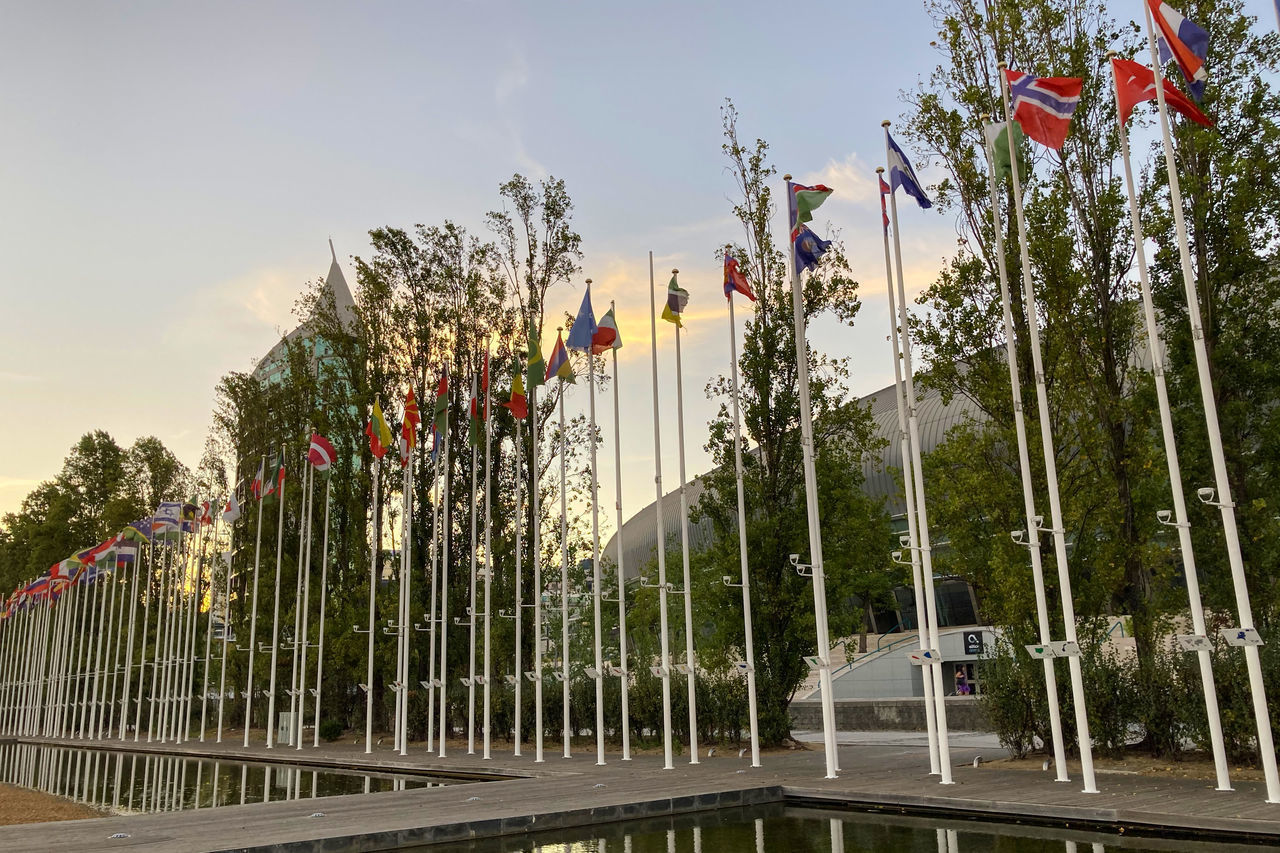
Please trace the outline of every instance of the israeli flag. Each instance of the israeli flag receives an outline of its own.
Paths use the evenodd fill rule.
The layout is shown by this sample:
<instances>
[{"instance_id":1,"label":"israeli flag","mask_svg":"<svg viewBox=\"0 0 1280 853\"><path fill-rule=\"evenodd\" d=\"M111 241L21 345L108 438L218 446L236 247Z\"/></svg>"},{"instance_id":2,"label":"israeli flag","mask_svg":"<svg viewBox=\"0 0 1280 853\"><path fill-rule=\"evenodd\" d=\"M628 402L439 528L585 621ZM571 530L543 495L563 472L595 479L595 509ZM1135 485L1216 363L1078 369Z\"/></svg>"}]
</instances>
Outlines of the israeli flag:
<instances>
[{"instance_id":1,"label":"israeli flag","mask_svg":"<svg viewBox=\"0 0 1280 853\"><path fill-rule=\"evenodd\" d=\"M922 209L932 208L932 202L925 194L910 162L902 150L893 139L886 129L886 135L888 147L888 166L891 187L895 190L901 187L910 196L915 199Z\"/></svg>"}]
</instances>

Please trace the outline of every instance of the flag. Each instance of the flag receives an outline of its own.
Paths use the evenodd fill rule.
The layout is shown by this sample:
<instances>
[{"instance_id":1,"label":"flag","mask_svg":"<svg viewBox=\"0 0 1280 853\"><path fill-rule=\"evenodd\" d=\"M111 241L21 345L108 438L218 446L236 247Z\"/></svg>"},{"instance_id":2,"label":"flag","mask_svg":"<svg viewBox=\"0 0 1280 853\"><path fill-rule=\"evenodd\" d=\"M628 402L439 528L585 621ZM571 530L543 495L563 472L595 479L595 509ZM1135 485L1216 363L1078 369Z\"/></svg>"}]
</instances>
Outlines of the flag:
<instances>
[{"instance_id":1,"label":"flag","mask_svg":"<svg viewBox=\"0 0 1280 853\"><path fill-rule=\"evenodd\" d=\"M390 448L393 439L391 431L386 422L378 400L376 398L372 408L371 418L366 427L365 434L369 437L371 453L378 459L383 458Z\"/></svg>"},{"instance_id":2,"label":"flag","mask_svg":"<svg viewBox=\"0 0 1280 853\"><path fill-rule=\"evenodd\" d=\"M202 525L213 524L212 509L212 500L204 500L201 504L201 514L198 522Z\"/></svg>"},{"instance_id":3,"label":"flag","mask_svg":"<svg viewBox=\"0 0 1280 853\"><path fill-rule=\"evenodd\" d=\"M53 565L50 569L48 573L51 583L60 587L68 585L71 581L76 567L75 562L69 558L61 561Z\"/></svg>"},{"instance_id":4,"label":"flag","mask_svg":"<svg viewBox=\"0 0 1280 853\"><path fill-rule=\"evenodd\" d=\"M608 350L615 350L622 347L622 343L613 307L611 307L600 320L596 332L593 337L591 350L593 354L599 355Z\"/></svg>"},{"instance_id":5,"label":"flag","mask_svg":"<svg viewBox=\"0 0 1280 853\"><path fill-rule=\"evenodd\" d=\"M265 489L261 495L262 499L277 492L277 487L283 483L284 473L283 459L281 454L278 450L273 453L270 468L277 469L278 474L276 479L269 481L265 481ZM265 477L264 472L260 470L260 477Z\"/></svg>"},{"instance_id":6,"label":"flag","mask_svg":"<svg viewBox=\"0 0 1280 853\"><path fill-rule=\"evenodd\" d=\"M145 518L130 523L119 533L119 538L123 541L130 541L134 542L145 543L150 541L153 528L153 519L149 518Z\"/></svg>"},{"instance_id":7,"label":"flag","mask_svg":"<svg viewBox=\"0 0 1280 853\"><path fill-rule=\"evenodd\" d=\"M1188 89L1197 102L1202 99L1207 75L1205 64L1208 48L1208 33L1162 0L1147 0L1152 17L1160 33L1157 38L1161 62L1166 63L1172 58L1176 61L1188 84Z\"/></svg>"},{"instance_id":8,"label":"flag","mask_svg":"<svg viewBox=\"0 0 1280 853\"><path fill-rule=\"evenodd\" d=\"M485 399L484 404L484 419L487 423L489 419L490 399L489 363L490 359L490 354L487 346L486 349L483 364L481 383L481 391L484 395Z\"/></svg>"},{"instance_id":9,"label":"flag","mask_svg":"<svg viewBox=\"0 0 1280 853\"><path fill-rule=\"evenodd\" d=\"M159 506L153 515L151 529L153 535L179 531L181 516L182 504L178 502L161 502Z\"/></svg>"},{"instance_id":10,"label":"flag","mask_svg":"<svg viewBox=\"0 0 1280 853\"><path fill-rule=\"evenodd\" d=\"M569 349L581 352L589 352L592 348L593 338L598 328L590 298L590 285L587 285L579 311L570 329L566 344Z\"/></svg>"},{"instance_id":11,"label":"flag","mask_svg":"<svg viewBox=\"0 0 1280 853\"><path fill-rule=\"evenodd\" d=\"M277 452L277 460L278 468L275 489L278 490L281 497L283 496L283 487L286 477L285 459L283 449Z\"/></svg>"},{"instance_id":12,"label":"flag","mask_svg":"<svg viewBox=\"0 0 1280 853\"><path fill-rule=\"evenodd\" d=\"M116 551L116 564L117 568L126 567L135 563L137 557L138 549L137 545L132 545L118 544Z\"/></svg>"},{"instance_id":13,"label":"flag","mask_svg":"<svg viewBox=\"0 0 1280 853\"><path fill-rule=\"evenodd\" d=\"M887 197L892 191L891 187L886 183L881 175L877 175L880 194L880 200L882 212L882 221L884 229L888 229L890 222L889 215L887 209Z\"/></svg>"},{"instance_id":14,"label":"flag","mask_svg":"<svg viewBox=\"0 0 1280 853\"><path fill-rule=\"evenodd\" d=\"M681 316L689 301L689 293L678 285L676 274L674 270L668 286L666 304L661 314L661 318L682 328Z\"/></svg>"},{"instance_id":15,"label":"flag","mask_svg":"<svg viewBox=\"0 0 1280 853\"><path fill-rule=\"evenodd\" d=\"M310 438L308 454L308 462L318 471L329 471L336 456L335 451L330 441L318 433L313 433Z\"/></svg>"},{"instance_id":16,"label":"flag","mask_svg":"<svg viewBox=\"0 0 1280 853\"><path fill-rule=\"evenodd\" d=\"M1010 89L1012 117L1019 122L1025 135L1050 148L1060 150L1068 134L1070 118L1079 101L1083 82L1081 78L1037 78L1019 71L1004 69L1003 73Z\"/></svg>"},{"instance_id":17,"label":"flag","mask_svg":"<svg viewBox=\"0 0 1280 853\"><path fill-rule=\"evenodd\" d=\"M575 378L563 339L562 333L558 331L557 341L546 369L545 381L549 381L552 376L558 376L562 381L573 383Z\"/></svg>"},{"instance_id":18,"label":"flag","mask_svg":"<svg viewBox=\"0 0 1280 853\"><path fill-rule=\"evenodd\" d=\"M449 402L448 397L448 375L446 369L441 375L438 385L437 393L433 408L433 415L432 428L438 434L443 434L447 427Z\"/></svg>"},{"instance_id":19,"label":"flag","mask_svg":"<svg viewBox=\"0 0 1280 853\"><path fill-rule=\"evenodd\" d=\"M527 383L529 388L535 389L546 383L546 363L541 353L540 342L535 323L531 319L527 338L528 346L528 359L526 367Z\"/></svg>"},{"instance_id":20,"label":"flag","mask_svg":"<svg viewBox=\"0 0 1280 853\"><path fill-rule=\"evenodd\" d=\"M251 492L256 499L260 500L264 497L263 490L264 486L265 456L260 462L260 466L251 485Z\"/></svg>"},{"instance_id":21,"label":"flag","mask_svg":"<svg viewBox=\"0 0 1280 853\"><path fill-rule=\"evenodd\" d=\"M421 422L421 415L411 386L406 396L401 432L411 454L417 442L417 431Z\"/></svg>"},{"instance_id":22,"label":"flag","mask_svg":"<svg viewBox=\"0 0 1280 853\"><path fill-rule=\"evenodd\" d=\"M479 404L479 395L476 374L473 378L469 408L469 445L474 448L481 444L482 434L482 422Z\"/></svg>"},{"instance_id":23,"label":"flag","mask_svg":"<svg viewBox=\"0 0 1280 853\"><path fill-rule=\"evenodd\" d=\"M441 444L441 436L439 432L437 432L433 426L431 429L431 436L432 438L430 454L431 460L433 464L436 462Z\"/></svg>"},{"instance_id":24,"label":"flag","mask_svg":"<svg viewBox=\"0 0 1280 853\"><path fill-rule=\"evenodd\" d=\"M788 182L790 224L793 229L797 224L812 221L812 212L822 205L832 193L832 189L820 184L811 187Z\"/></svg>"},{"instance_id":25,"label":"flag","mask_svg":"<svg viewBox=\"0 0 1280 853\"><path fill-rule=\"evenodd\" d=\"M754 302L756 298L746 278L740 270L738 261L727 249L724 258L724 278L723 285L726 298L732 298L732 294L735 290Z\"/></svg>"},{"instance_id":26,"label":"flag","mask_svg":"<svg viewBox=\"0 0 1280 853\"><path fill-rule=\"evenodd\" d=\"M886 129L889 183L893 191L901 187L910 196L915 199L920 208L925 209L932 207L932 203L925 193L908 158Z\"/></svg>"},{"instance_id":27,"label":"flag","mask_svg":"<svg viewBox=\"0 0 1280 853\"><path fill-rule=\"evenodd\" d=\"M241 514L241 509L234 491L229 497L222 513L223 519L228 524L233 523L238 520Z\"/></svg>"},{"instance_id":28,"label":"flag","mask_svg":"<svg viewBox=\"0 0 1280 853\"><path fill-rule=\"evenodd\" d=\"M1127 122L1135 106L1139 103L1157 99L1154 71L1135 61L1112 57L1112 63L1120 110L1121 124ZM1206 127L1212 127L1213 123L1191 100L1165 78L1163 82L1166 105L1190 119Z\"/></svg>"},{"instance_id":29,"label":"flag","mask_svg":"<svg viewBox=\"0 0 1280 853\"><path fill-rule=\"evenodd\" d=\"M797 276L805 270L810 270L817 266L821 257L830 247L830 242L821 239L806 226L801 223L796 229L793 235L793 244L796 272Z\"/></svg>"},{"instance_id":30,"label":"flag","mask_svg":"<svg viewBox=\"0 0 1280 853\"><path fill-rule=\"evenodd\" d=\"M995 122L984 125L984 134L993 156L992 168L997 182L1003 182L1012 173L1008 135L1008 126L1003 122ZM1020 183L1025 181L1031 170L1031 164L1026 147L1024 134L1020 124L1016 121L1011 122L1018 154L1018 170Z\"/></svg>"},{"instance_id":31,"label":"flag","mask_svg":"<svg viewBox=\"0 0 1280 853\"><path fill-rule=\"evenodd\" d=\"M110 550L116 543L118 537L113 536L90 548L84 549L76 553L72 559L73 561L82 565L90 565L95 563L100 556Z\"/></svg>"},{"instance_id":32,"label":"flag","mask_svg":"<svg viewBox=\"0 0 1280 853\"><path fill-rule=\"evenodd\" d=\"M514 417L521 420L528 416L527 398L525 393L523 372L517 364L512 380L510 395L508 401L500 405L509 409Z\"/></svg>"}]
</instances>

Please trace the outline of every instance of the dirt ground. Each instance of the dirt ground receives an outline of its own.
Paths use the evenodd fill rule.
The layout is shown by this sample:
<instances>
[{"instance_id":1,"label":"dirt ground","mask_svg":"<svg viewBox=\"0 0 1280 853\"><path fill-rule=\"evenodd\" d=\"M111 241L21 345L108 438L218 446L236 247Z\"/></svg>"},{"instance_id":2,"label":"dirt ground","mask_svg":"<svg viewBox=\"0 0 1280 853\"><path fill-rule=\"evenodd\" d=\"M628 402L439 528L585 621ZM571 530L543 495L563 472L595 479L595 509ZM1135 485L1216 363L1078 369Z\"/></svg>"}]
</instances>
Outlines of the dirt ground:
<instances>
[{"instance_id":1,"label":"dirt ground","mask_svg":"<svg viewBox=\"0 0 1280 853\"><path fill-rule=\"evenodd\" d=\"M0 783L0 825L9 825L44 822L85 819L103 816L99 812L87 806L45 793L12 786Z\"/></svg>"},{"instance_id":2,"label":"dirt ground","mask_svg":"<svg viewBox=\"0 0 1280 853\"><path fill-rule=\"evenodd\" d=\"M1214 781L1216 777L1213 761L1209 756L1191 755L1181 760L1156 759L1140 754L1131 754L1119 759L1094 756L1095 771L1099 773L1130 774L1151 777L1162 777ZM1043 773L1044 761L1050 761L1048 772L1053 773L1051 759L1040 753L1021 760L1010 758L984 762L982 766L1004 769L1018 769ZM1230 779L1245 781L1264 781L1264 775L1260 768L1231 765L1229 769ZM1080 773L1079 760L1069 759L1067 763L1071 774Z\"/></svg>"}]
</instances>

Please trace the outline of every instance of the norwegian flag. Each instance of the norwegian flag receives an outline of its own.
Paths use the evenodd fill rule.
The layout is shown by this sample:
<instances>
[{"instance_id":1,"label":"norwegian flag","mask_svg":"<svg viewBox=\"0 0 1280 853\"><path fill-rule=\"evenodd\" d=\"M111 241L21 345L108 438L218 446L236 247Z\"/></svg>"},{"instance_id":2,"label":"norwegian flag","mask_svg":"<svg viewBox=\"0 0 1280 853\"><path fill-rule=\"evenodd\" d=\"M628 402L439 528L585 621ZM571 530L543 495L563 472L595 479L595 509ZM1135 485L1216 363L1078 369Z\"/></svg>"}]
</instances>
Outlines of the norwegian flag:
<instances>
[{"instance_id":1,"label":"norwegian flag","mask_svg":"<svg viewBox=\"0 0 1280 853\"><path fill-rule=\"evenodd\" d=\"M1026 136L1048 147L1059 150L1065 142L1069 129L1070 118L1079 102L1083 83L1082 78L1035 77L1020 71L1005 69L1003 73L1009 86L1012 112Z\"/></svg>"},{"instance_id":2,"label":"norwegian flag","mask_svg":"<svg viewBox=\"0 0 1280 853\"><path fill-rule=\"evenodd\" d=\"M1196 24L1183 16L1180 12L1160 0L1147 0L1151 15L1160 32L1158 43L1161 62L1166 64L1171 58L1175 60L1187 81L1189 91L1197 102L1202 99L1207 76L1205 65L1208 48L1208 33Z\"/></svg>"}]
</instances>

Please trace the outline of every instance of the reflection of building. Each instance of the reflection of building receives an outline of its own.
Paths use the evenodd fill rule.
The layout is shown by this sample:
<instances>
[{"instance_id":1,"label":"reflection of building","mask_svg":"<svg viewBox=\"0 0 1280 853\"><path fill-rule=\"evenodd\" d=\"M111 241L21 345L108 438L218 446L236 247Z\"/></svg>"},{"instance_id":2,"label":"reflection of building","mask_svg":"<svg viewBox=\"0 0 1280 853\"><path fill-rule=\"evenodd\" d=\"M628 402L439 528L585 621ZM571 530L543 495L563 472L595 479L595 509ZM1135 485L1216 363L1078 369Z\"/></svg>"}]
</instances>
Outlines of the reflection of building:
<instances>
[{"instance_id":1,"label":"reflection of building","mask_svg":"<svg viewBox=\"0 0 1280 853\"><path fill-rule=\"evenodd\" d=\"M279 384L288 371L288 346L306 342L313 365L330 354L327 341L313 337L314 323L310 317L286 335L259 361L252 374L254 378L265 384ZM355 320L353 298L330 241L332 261L324 284L332 296L339 320L344 328L351 328Z\"/></svg>"}]
</instances>

